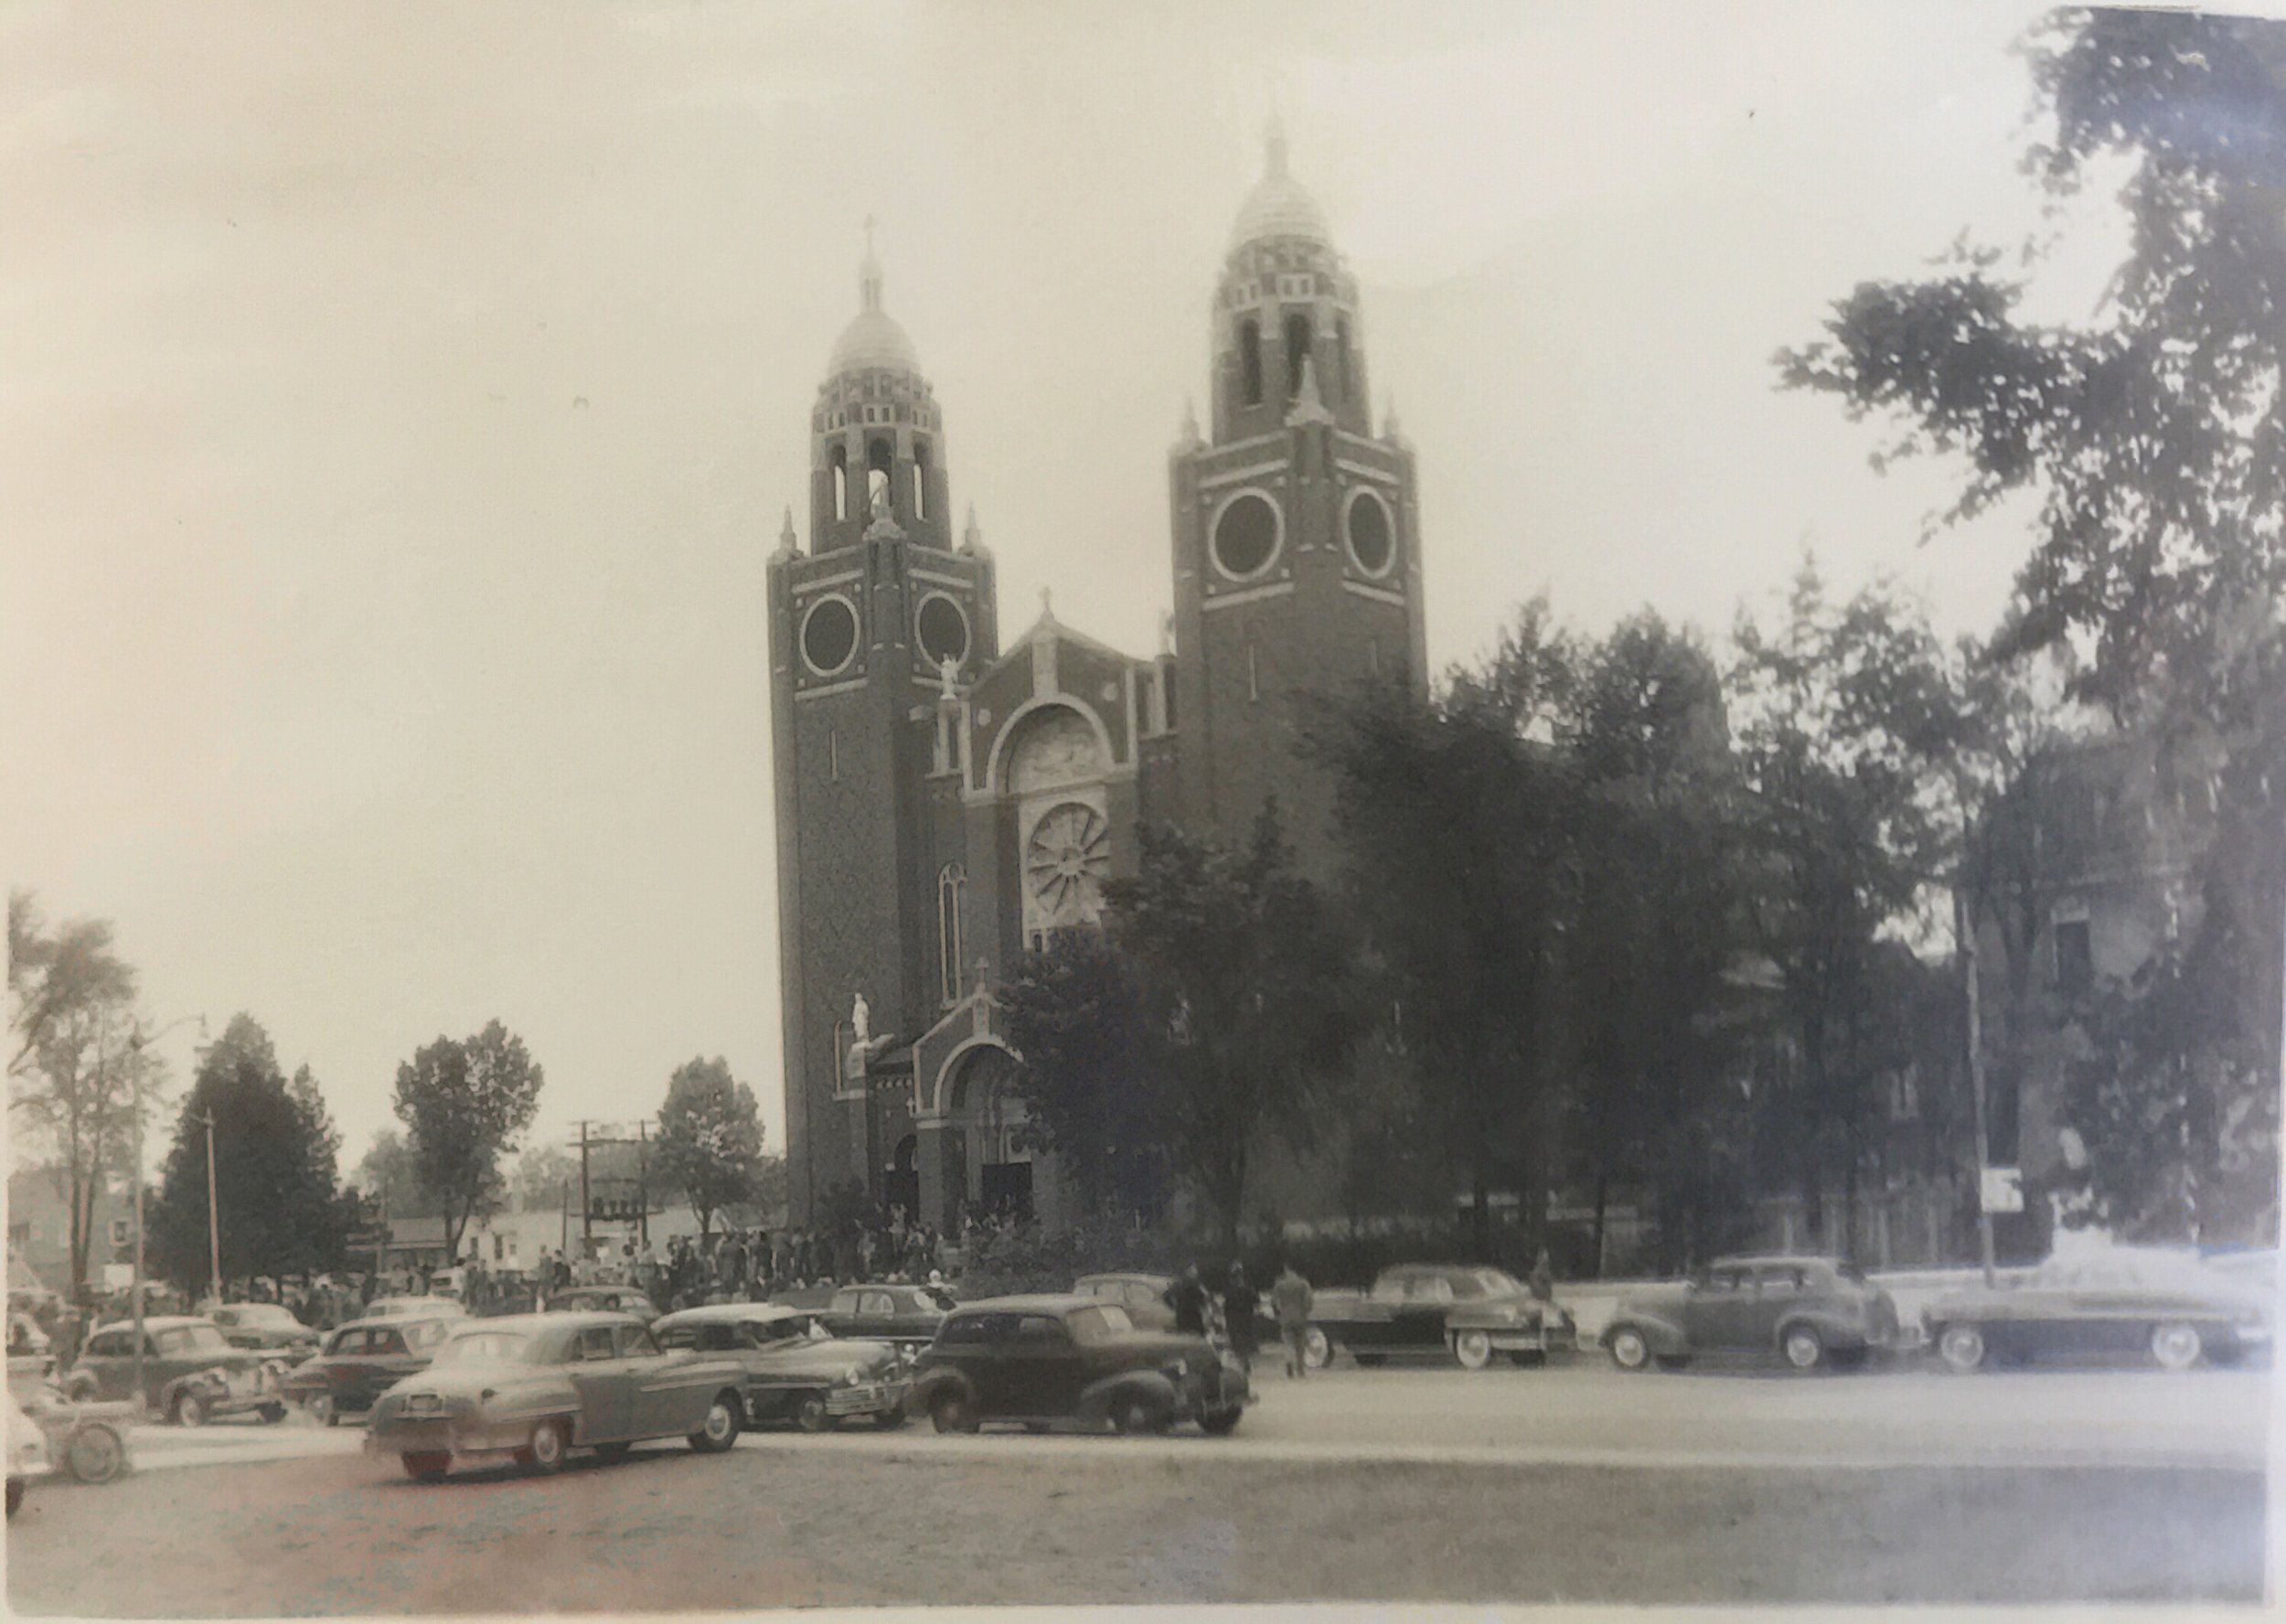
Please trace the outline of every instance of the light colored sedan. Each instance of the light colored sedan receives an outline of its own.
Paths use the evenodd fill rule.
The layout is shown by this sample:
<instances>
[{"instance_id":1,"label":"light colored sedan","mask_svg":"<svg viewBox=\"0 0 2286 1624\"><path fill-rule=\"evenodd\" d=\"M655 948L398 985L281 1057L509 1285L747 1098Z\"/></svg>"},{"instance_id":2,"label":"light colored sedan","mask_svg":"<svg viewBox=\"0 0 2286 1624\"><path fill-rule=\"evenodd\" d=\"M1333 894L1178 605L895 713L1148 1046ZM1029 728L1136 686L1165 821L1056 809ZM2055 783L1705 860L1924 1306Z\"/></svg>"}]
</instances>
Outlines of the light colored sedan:
<instances>
[{"instance_id":1,"label":"light colored sedan","mask_svg":"<svg viewBox=\"0 0 2286 1624\"><path fill-rule=\"evenodd\" d=\"M848 1418L867 1416L884 1427L903 1425L910 1372L897 1350L886 1341L833 1338L812 1311L765 1304L723 1304L682 1310L656 1321L651 1328L662 1346L734 1358L745 1373L746 1421L789 1421L806 1432L825 1432Z\"/></svg>"},{"instance_id":2,"label":"light colored sedan","mask_svg":"<svg viewBox=\"0 0 2286 1624\"><path fill-rule=\"evenodd\" d=\"M690 1351L663 1351L644 1324L629 1316L602 1313L547 1313L465 1321L441 1345L428 1369L389 1388L377 1400L369 1423L366 1448L396 1456L415 1480L440 1481L454 1465L510 1458L539 1474L558 1471L573 1448L593 1448L606 1459L617 1458L635 1442L682 1436L700 1454L729 1449L742 1428L744 1372L732 1360Z\"/></svg>"}]
</instances>

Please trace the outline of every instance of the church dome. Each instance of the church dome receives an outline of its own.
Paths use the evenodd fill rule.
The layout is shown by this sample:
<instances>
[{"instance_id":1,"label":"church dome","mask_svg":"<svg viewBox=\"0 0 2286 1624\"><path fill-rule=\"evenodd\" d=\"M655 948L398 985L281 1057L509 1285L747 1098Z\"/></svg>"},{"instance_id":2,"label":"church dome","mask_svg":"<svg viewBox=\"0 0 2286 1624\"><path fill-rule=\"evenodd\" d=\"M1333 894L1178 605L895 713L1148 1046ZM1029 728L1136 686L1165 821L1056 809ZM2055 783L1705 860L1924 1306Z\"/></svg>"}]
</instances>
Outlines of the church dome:
<instances>
[{"instance_id":1,"label":"church dome","mask_svg":"<svg viewBox=\"0 0 2286 1624\"><path fill-rule=\"evenodd\" d=\"M1314 197L1287 173L1286 139L1282 126L1274 123L1268 135L1266 172L1244 202L1233 228L1231 245L1233 251L1252 243L1278 239L1300 239L1330 248L1331 235L1327 218Z\"/></svg>"},{"instance_id":2,"label":"church dome","mask_svg":"<svg viewBox=\"0 0 2286 1624\"><path fill-rule=\"evenodd\" d=\"M921 370L917 349L901 325L882 309L882 270L871 243L871 221L868 219L868 249L860 269L861 308L836 341L829 361L828 377L875 369L900 370L918 375Z\"/></svg>"}]
</instances>

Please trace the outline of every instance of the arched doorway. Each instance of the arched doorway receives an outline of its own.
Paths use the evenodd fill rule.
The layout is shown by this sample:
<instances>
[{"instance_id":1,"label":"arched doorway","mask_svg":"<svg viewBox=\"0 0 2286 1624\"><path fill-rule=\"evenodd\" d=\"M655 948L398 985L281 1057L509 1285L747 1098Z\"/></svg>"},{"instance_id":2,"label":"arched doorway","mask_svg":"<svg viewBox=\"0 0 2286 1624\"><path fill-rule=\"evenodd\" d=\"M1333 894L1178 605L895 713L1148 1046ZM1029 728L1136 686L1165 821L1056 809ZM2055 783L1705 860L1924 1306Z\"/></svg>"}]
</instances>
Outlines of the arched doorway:
<instances>
[{"instance_id":1,"label":"arched doorway","mask_svg":"<svg viewBox=\"0 0 2286 1624\"><path fill-rule=\"evenodd\" d=\"M898 1141L882 1179L882 1198L885 1206L892 1209L902 1207L908 1221L917 1221L920 1213L920 1182L917 1134L908 1133Z\"/></svg>"},{"instance_id":2,"label":"arched doorway","mask_svg":"<svg viewBox=\"0 0 2286 1624\"><path fill-rule=\"evenodd\" d=\"M1021 1143L1027 1117L1023 1103L1011 1087L1011 1063L1006 1051L995 1046L978 1047L961 1059L953 1079L950 1106L954 1153L947 1183L948 1217L954 1219L971 1202L987 1213L1030 1220L1034 1207L1032 1152Z\"/></svg>"}]
</instances>

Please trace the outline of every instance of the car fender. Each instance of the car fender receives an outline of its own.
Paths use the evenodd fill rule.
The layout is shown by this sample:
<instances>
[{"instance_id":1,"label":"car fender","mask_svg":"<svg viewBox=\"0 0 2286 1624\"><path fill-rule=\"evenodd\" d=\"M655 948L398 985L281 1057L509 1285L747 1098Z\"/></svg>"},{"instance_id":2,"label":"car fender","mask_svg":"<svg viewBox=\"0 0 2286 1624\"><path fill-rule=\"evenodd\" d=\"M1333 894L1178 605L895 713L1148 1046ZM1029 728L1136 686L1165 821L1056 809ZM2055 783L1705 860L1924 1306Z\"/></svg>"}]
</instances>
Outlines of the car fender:
<instances>
[{"instance_id":1,"label":"car fender","mask_svg":"<svg viewBox=\"0 0 2286 1624\"><path fill-rule=\"evenodd\" d=\"M1601 1345L1608 1349L1614 1331L1624 1326L1631 1326L1641 1332L1654 1355L1662 1356L1679 1355L1689 1352L1688 1337L1679 1324L1660 1313L1622 1306L1613 1316L1599 1340Z\"/></svg>"},{"instance_id":2,"label":"car fender","mask_svg":"<svg viewBox=\"0 0 2286 1624\"><path fill-rule=\"evenodd\" d=\"M1447 1337L1464 1330L1511 1331L1527 1331L1539 1329L1544 1322L1545 1316L1540 1305L1535 1303L1525 1306L1522 1312L1512 1319L1509 1314L1509 1303L1479 1306L1473 1304L1451 1308L1446 1315L1445 1323Z\"/></svg>"},{"instance_id":3,"label":"car fender","mask_svg":"<svg viewBox=\"0 0 2286 1624\"><path fill-rule=\"evenodd\" d=\"M1098 1423L1106 1419L1116 1401L1139 1395L1168 1417L1179 1417L1183 1412L1181 1398L1173 1382L1162 1372L1151 1369L1134 1369L1101 1378L1084 1388L1075 1413L1082 1422Z\"/></svg>"},{"instance_id":4,"label":"car fender","mask_svg":"<svg viewBox=\"0 0 2286 1624\"><path fill-rule=\"evenodd\" d=\"M956 1393L971 1405L977 1405L978 1397L974 1384L964 1371L947 1366L924 1371L913 1382L908 1400L908 1408L925 1413L939 1394L948 1391Z\"/></svg>"},{"instance_id":5,"label":"car fender","mask_svg":"<svg viewBox=\"0 0 2286 1624\"><path fill-rule=\"evenodd\" d=\"M160 1390L157 1407L161 1415L167 1415L171 1410L176 1396L187 1390L196 1389L213 1394L228 1393L227 1380L219 1370L208 1368L180 1375L167 1382Z\"/></svg>"},{"instance_id":6,"label":"car fender","mask_svg":"<svg viewBox=\"0 0 2286 1624\"><path fill-rule=\"evenodd\" d=\"M1789 1312L1778 1321L1772 1346L1782 1350L1788 1332L1798 1326L1807 1325L1816 1330L1829 1347L1846 1349L1864 1346L1867 1341L1867 1328L1859 1320L1812 1305Z\"/></svg>"}]
</instances>

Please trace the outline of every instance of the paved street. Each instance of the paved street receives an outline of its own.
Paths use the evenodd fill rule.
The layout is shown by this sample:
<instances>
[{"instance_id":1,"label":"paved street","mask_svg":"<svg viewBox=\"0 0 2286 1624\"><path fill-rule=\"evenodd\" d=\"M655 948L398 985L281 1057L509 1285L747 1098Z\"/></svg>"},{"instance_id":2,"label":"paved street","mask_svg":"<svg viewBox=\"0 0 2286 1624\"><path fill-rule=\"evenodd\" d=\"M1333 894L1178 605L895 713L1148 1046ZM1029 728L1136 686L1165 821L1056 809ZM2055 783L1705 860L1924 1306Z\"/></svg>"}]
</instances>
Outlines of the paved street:
<instances>
[{"instance_id":1,"label":"paved street","mask_svg":"<svg viewBox=\"0 0 2286 1624\"><path fill-rule=\"evenodd\" d=\"M1940 1600L2254 1596L2259 1582L2267 1381L2254 1373L2044 1373L1964 1378L1912 1371L1804 1378L1758 1373L1627 1375L1587 1362L1551 1371L1341 1370L1295 1384L1273 1374L1236 1438L940 1437L926 1430L751 1436L721 1460L660 1444L614 1468L580 1458L557 1480L482 1471L426 1490L360 1451L357 1428L214 1426L194 1436L146 1428L135 1479L101 1490L47 1485L10 1528L10 1600L37 1612L454 1611L888 1603L1266 1599ZM84 1553L125 1524L143 1561L90 1568Z\"/></svg>"}]
</instances>

